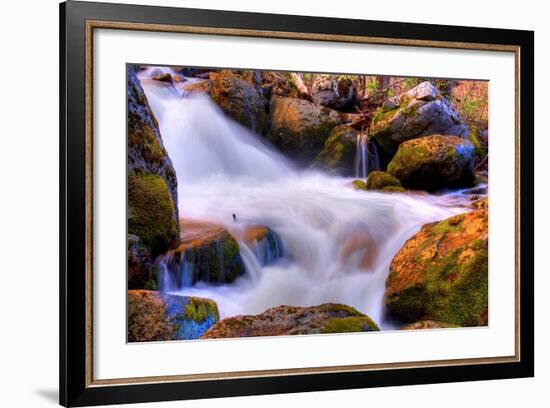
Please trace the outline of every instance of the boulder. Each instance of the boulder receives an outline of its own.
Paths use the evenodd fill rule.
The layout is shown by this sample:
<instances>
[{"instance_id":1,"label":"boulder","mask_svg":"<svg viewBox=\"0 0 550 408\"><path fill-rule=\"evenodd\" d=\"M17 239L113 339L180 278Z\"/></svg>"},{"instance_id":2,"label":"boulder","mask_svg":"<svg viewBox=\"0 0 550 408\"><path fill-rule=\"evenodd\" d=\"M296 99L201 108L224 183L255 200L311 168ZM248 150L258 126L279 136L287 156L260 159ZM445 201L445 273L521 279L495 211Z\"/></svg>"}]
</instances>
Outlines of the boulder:
<instances>
[{"instance_id":1,"label":"boulder","mask_svg":"<svg viewBox=\"0 0 550 408\"><path fill-rule=\"evenodd\" d=\"M376 190L396 192L405 192L399 180L393 176L385 172L381 171L371 171L368 176L364 187L368 190Z\"/></svg>"},{"instance_id":2,"label":"boulder","mask_svg":"<svg viewBox=\"0 0 550 408\"><path fill-rule=\"evenodd\" d=\"M367 189L366 182L362 180L358 179L354 180L349 183L349 186L355 190L364 191L368 190Z\"/></svg>"},{"instance_id":3,"label":"boulder","mask_svg":"<svg viewBox=\"0 0 550 408\"><path fill-rule=\"evenodd\" d=\"M382 106L376 113L372 120L369 131L369 135L374 138L383 149L390 153L395 152L400 144L406 141L423 136L437 134L458 136L468 138L470 133L463 119L451 105L431 83L426 81L405 93L386 100Z\"/></svg>"},{"instance_id":4,"label":"boulder","mask_svg":"<svg viewBox=\"0 0 550 408\"><path fill-rule=\"evenodd\" d=\"M411 323L423 320L430 320L460 326L483 326L488 324L488 211L482 209L448 218L442 221L424 225L420 231L407 241L391 262L389 275L386 282L385 303L388 311L392 318L405 323Z\"/></svg>"},{"instance_id":5,"label":"boulder","mask_svg":"<svg viewBox=\"0 0 550 408\"><path fill-rule=\"evenodd\" d=\"M167 184L161 176L150 173L128 173L128 233L138 236L143 244L148 248L153 259L158 255L162 253L178 239L178 225L173 218L175 208Z\"/></svg>"},{"instance_id":6,"label":"boulder","mask_svg":"<svg viewBox=\"0 0 550 408\"><path fill-rule=\"evenodd\" d=\"M313 161L314 167L319 167L333 171L345 176L353 175L355 171L355 161L357 146L357 139L359 132L347 125L341 125L332 129L326 141L322 150Z\"/></svg>"},{"instance_id":7,"label":"boulder","mask_svg":"<svg viewBox=\"0 0 550 408\"><path fill-rule=\"evenodd\" d=\"M335 109L341 109L355 100L356 93L352 81L348 78L331 75L322 74L320 75L315 75L311 87L311 94L312 98L315 103Z\"/></svg>"},{"instance_id":8,"label":"boulder","mask_svg":"<svg viewBox=\"0 0 550 408\"><path fill-rule=\"evenodd\" d=\"M267 124L267 115L266 111L267 103L261 84L261 78L259 72L253 71L222 70L218 72L210 72L209 79L201 82L195 82L183 88L186 92L206 92L212 99L226 114L239 123L257 133L262 134L265 132Z\"/></svg>"},{"instance_id":9,"label":"boulder","mask_svg":"<svg viewBox=\"0 0 550 408\"><path fill-rule=\"evenodd\" d=\"M158 81L173 84L171 83L175 82L171 74L169 73L163 73L163 74L153 77L153 80L157 80ZM178 76L178 81L176 82L179 82L179 78Z\"/></svg>"},{"instance_id":10,"label":"boulder","mask_svg":"<svg viewBox=\"0 0 550 408\"><path fill-rule=\"evenodd\" d=\"M128 173L152 173L163 178L168 188L174 206L173 211L173 219L177 224L178 218L177 178L171 161L164 147L159 129L158 123L149 105L145 94L137 77L133 66L129 65L128 70L127 111L128 149L127 153Z\"/></svg>"},{"instance_id":11,"label":"boulder","mask_svg":"<svg viewBox=\"0 0 550 408\"><path fill-rule=\"evenodd\" d=\"M147 98L136 75L134 67L130 65L128 69L127 110L127 128L128 202L128 233L138 237L141 246L148 251L151 258L163 252L177 240L179 227L177 184L176 174L171 161L163 145L158 123L148 103ZM140 282L146 274L142 273L149 268L148 261L141 268L137 263L140 258L145 262L146 257L137 254L135 237L128 237L128 260L129 270L132 274L131 279L138 276L133 274L140 270L138 274L142 277L131 283L132 287Z\"/></svg>"},{"instance_id":12,"label":"boulder","mask_svg":"<svg viewBox=\"0 0 550 408\"><path fill-rule=\"evenodd\" d=\"M189 220L181 220L180 224L182 232L180 236L180 243L178 247L169 251L164 258L166 269L165 273L169 273L176 288L194 284L199 281L211 283L230 283L245 272L244 264L239 252L240 248L236 239L224 227L211 223Z\"/></svg>"},{"instance_id":13,"label":"boulder","mask_svg":"<svg viewBox=\"0 0 550 408\"><path fill-rule=\"evenodd\" d=\"M464 186L472 184L473 180L474 147L469 140L456 136L432 135L410 140L401 144L397 152L387 167L387 172L399 180L405 188L433 191L442 188Z\"/></svg>"},{"instance_id":14,"label":"boulder","mask_svg":"<svg viewBox=\"0 0 550 408\"><path fill-rule=\"evenodd\" d=\"M320 105L301 99L276 96L272 96L270 103L270 126L267 137L272 143L288 154L295 157L310 160L320 153L333 128L342 123L341 115L336 111Z\"/></svg>"},{"instance_id":15,"label":"boulder","mask_svg":"<svg viewBox=\"0 0 550 408\"><path fill-rule=\"evenodd\" d=\"M195 339L200 337L213 325L219 321L219 315L216 303L212 300L194 297L173 295L158 292L143 290L128 290L128 342L135 342L180 340Z\"/></svg>"},{"instance_id":16,"label":"boulder","mask_svg":"<svg viewBox=\"0 0 550 408\"><path fill-rule=\"evenodd\" d=\"M271 308L258 315L246 315L233 317L222 320L207 331L201 338L227 338L261 336L268 336L352 332L379 331L378 327L369 317L346 305L328 303L317 306L309 307L288 306L284 305Z\"/></svg>"}]
</instances>

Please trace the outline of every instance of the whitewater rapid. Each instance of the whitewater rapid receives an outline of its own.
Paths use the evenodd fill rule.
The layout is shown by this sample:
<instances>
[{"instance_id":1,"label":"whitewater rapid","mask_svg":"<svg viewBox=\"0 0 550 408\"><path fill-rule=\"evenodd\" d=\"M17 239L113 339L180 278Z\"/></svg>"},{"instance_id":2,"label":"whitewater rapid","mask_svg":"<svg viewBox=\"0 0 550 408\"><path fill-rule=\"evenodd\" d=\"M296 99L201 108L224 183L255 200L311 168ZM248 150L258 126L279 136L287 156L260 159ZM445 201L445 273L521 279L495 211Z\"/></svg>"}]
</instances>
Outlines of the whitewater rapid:
<instances>
[{"instance_id":1,"label":"whitewater rapid","mask_svg":"<svg viewBox=\"0 0 550 408\"><path fill-rule=\"evenodd\" d=\"M351 179L309 170L300 170L256 135L225 116L207 96L191 96L174 87L149 80L141 74L140 78L152 109L158 120L164 143L177 174L180 217L221 224L230 230L235 228L234 213L240 225L267 225L278 235L284 248L284 256L268 266L261 266L246 245L241 242L241 255L245 264L246 273L232 284L212 285L201 283L181 289L178 293L213 299L218 305L221 318L244 314L258 314L270 307L281 305L311 306L331 302L350 305L367 314L383 328L391 328L391 324L385 321L383 302L385 283L392 258L407 240L425 224L467 211L468 198L460 190L441 195L385 193L357 191L350 187Z\"/></svg>"}]
</instances>

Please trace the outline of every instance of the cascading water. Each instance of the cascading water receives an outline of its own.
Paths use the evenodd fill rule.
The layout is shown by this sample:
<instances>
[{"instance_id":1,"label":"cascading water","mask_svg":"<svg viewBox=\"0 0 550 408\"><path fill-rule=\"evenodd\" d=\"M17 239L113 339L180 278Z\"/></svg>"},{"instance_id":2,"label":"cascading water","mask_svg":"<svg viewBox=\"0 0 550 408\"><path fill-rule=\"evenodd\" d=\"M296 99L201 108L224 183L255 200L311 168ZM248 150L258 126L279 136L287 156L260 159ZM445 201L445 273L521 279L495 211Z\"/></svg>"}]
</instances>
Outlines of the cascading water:
<instances>
[{"instance_id":1,"label":"cascading water","mask_svg":"<svg viewBox=\"0 0 550 408\"><path fill-rule=\"evenodd\" d=\"M168 284L165 290L212 299L218 304L221 318L242 314L258 314L270 307L282 305L312 306L327 302L348 304L367 314L384 328L389 326L384 321L383 295L390 262L403 243L424 224L465 212L467 200L460 192L444 195L414 195L356 191L348 187L350 179L308 170L298 171L283 157L254 134L229 119L205 96L181 96L164 84L141 79L150 104L159 122L164 143L177 173L180 216L219 224L231 231L237 225L265 225L275 232L284 248L279 259L267 259L262 251L240 241L240 251L247 273L231 284L215 285L199 282L192 285ZM361 178L368 174L368 140L359 141L361 153Z\"/></svg>"},{"instance_id":2,"label":"cascading water","mask_svg":"<svg viewBox=\"0 0 550 408\"><path fill-rule=\"evenodd\" d=\"M362 132L357 135L357 140L355 164L355 174L356 178L366 178L371 171L378 170L380 169L378 149L375 143L369 139L367 132Z\"/></svg>"}]
</instances>

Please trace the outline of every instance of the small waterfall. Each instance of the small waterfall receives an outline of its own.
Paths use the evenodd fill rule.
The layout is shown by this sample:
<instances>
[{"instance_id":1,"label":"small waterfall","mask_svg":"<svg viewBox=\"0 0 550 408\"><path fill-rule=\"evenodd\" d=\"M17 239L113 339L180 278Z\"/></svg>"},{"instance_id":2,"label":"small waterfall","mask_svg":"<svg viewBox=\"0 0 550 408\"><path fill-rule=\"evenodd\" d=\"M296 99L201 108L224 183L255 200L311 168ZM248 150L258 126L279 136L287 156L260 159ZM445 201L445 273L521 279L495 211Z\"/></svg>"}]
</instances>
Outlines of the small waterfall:
<instances>
[{"instance_id":1,"label":"small waterfall","mask_svg":"<svg viewBox=\"0 0 550 408\"><path fill-rule=\"evenodd\" d=\"M380 168L378 148L374 141L370 140L366 132L360 132L357 137L357 142L355 164L355 176L358 178L366 178L371 171L379 170Z\"/></svg>"},{"instance_id":2,"label":"small waterfall","mask_svg":"<svg viewBox=\"0 0 550 408\"><path fill-rule=\"evenodd\" d=\"M270 264L279 258L283 257L283 246L281 241L279 237L269 228L268 230L267 236L260 240L256 240L248 245L254 253L256 258L261 266L266 266Z\"/></svg>"},{"instance_id":3,"label":"small waterfall","mask_svg":"<svg viewBox=\"0 0 550 408\"><path fill-rule=\"evenodd\" d=\"M283 156L270 147L265 140L226 116L220 108L206 95L180 94L173 85L145 78L145 70L139 77L151 107L159 123L164 145L168 152L177 175L179 187L219 177L244 178L260 181L279 178L294 174L293 165Z\"/></svg>"},{"instance_id":4,"label":"small waterfall","mask_svg":"<svg viewBox=\"0 0 550 408\"><path fill-rule=\"evenodd\" d=\"M173 251L170 251L160 259L157 264L158 270L157 281L159 289L164 292L170 292L193 286L193 263L188 261L185 256L185 251L180 258L180 262L175 262L174 258Z\"/></svg>"}]
</instances>

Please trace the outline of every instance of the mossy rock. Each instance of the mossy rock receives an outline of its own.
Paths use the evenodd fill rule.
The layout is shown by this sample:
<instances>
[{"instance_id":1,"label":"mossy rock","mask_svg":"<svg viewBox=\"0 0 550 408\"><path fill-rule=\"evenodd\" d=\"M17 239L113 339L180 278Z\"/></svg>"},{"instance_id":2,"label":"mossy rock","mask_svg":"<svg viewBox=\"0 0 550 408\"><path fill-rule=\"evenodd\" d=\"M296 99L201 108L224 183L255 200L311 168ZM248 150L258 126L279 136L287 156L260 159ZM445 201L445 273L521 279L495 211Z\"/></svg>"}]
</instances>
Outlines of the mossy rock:
<instances>
[{"instance_id":1,"label":"mossy rock","mask_svg":"<svg viewBox=\"0 0 550 408\"><path fill-rule=\"evenodd\" d=\"M404 191L400 181L396 178L390 174L382 171L373 171L369 173L366 182L366 190L376 190L393 191L391 190L383 190L386 188L391 187L395 187L399 189L398 191Z\"/></svg>"},{"instance_id":2,"label":"mossy rock","mask_svg":"<svg viewBox=\"0 0 550 408\"><path fill-rule=\"evenodd\" d=\"M178 238L178 226L173 218L174 210L174 204L165 181L161 176L148 173L129 173L128 178L128 233L137 235L149 250L152 258L167 250L170 245Z\"/></svg>"},{"instance_id":3,"label":"mossy rock","mask_svg":"<svg viewBox=\"0 0 550 408\"><path fill-rule=\"evenodd\" d=\"M419 138L402 143L392 160L388 165L387 172L394 177L398 179L405 188L431 191L444 188L467 186L472 184L474 179L474 147L467 139L456 136L433 135Z\"/></svg>"},{"instance_id":4,"label":"mossy rock","mask_svg":"<svg viewBox=\"0 0 550 408\"><path fill-rule=\"evenodd\" d=\"M129 290L128 295L128 342L135 342L179 340L194 339L199 338L212 326L219 321L219 313L216 303L209 299L175 295L143 290Z\"/></svg>"},{"instance_id":5,"label":"mossy rock","mask_svg":"<svg viewBox=\"0 0 550 408\"><path fill-rule=\"evenodd\" d=\"M181 220L181 233L179 246L169 252L167 268L178 287L187 284L194 284L199 281L211 283L231 283L245 272L243 261L241 257L239 244L233 235L224 228L218 225L199 221ZM182 277L181 271L184 263L190 276ZM185 277L190 282L182 282Z\"/></svg>"},{"instance_id":6,"label":"mossy rock","mask_svg":"<svg viewBox=\"0 0 550 408\"><path fill-rule=\"evenodd\" d=\"M417 234L410 238L392 260L386 285L385 300L386 306L392 318L405 323L410 323L425 320L431 320L459 326L483 326L488 324L488 212L484 209L455 216L442 221L425 225Z\"/></svg>"},{"instance_id":7,"label":"mossy rock","mask_svg":"<svg viewBox=\"0 0 550 408\"><path fill-rule=\"evenodd\" d=\"M282 151L295 158L304 160L308 163L320 153L333 129L342 123L342 118L339 112L323 106L301 99L276 96L272 96L270 103L270 126L267 136L268 140L274 144Z\"/></svg>"},{"instance_id":8,"label":"mossy rock","mask_svg":"<svg viewBox=\"0 0 550 408\"><path fill-rule=\"evenodd\" d=\"M242 125L259 134L264 134L267 128L267 121L268 117L266 111L268 101L263 92L261 85L261 76L259 72L246 70L222 70L218 72L210 72L209 79L184 86L184 90L188 92L206 92L212 99L224 112L227 115Z\"/></svg>"},{"instance_id":9,"label":"mossy rock","mask_svg":"<svg viewBox=\"0 0 550 408\"><path fill-rule=\"evenodd\" d=\"M367 316L361 313L351 306L340 304L327 303L321 305L309 307L289 306L283 305L271 308L258 315L252 315L238 316L225 319L216 324L204 334L202 338L224 338L258 336L294 335L305 334L336 333L378 331L378 326Z\"/></svg>"},{"instance_id":10,"label":"mossy rock","mask_svg":"<svg viewBox=\"0 0 550 408\"><path fill-rule=\"evenodd\" d=\"M349 184L353 189L361 191L365 191L367 190L367 186L365 181L359 179L355 179L357 180L354 180Z\"/></svg>"},{"instance_id":11,"label":"mossy rock","mask_svg":"<svg viewBox=\"0 0 550 408\"><path fill-rule=\"evenodd\" d=\"M378 331L379 329L375 322L367 316L352 316L354 317L337 318L333 318L328 321L321 330L321 333L342 333L355 332L374 331Z\"/></svg>"},{"instance_id":12,"label":"mossy rock","mask_svg":"<svg viewBox=\"0 0 550 408\"><path fill-rule=\"evenodd\" d=\"M127 156L128 173L149 173L157 175L163 178L167 186L174 204L172 217L177 227L178 217L177 178L171 161L164 147L157 120L150 107L144 91L136 75L134 66L128 65L127 101L127 141L128 145Z\"/></svg>"},{"instance_id":13,"label":"mossy rock","mask_svg":"<svg viewBox=\"0 0 550 408\"><path fill-rule=\"evenodd\" d=\"M357 140L358 132L350 126L344 125L333 128L324 145L323 149L312 162L314 166L330 170L345 176L354 174L354 167L357 145Z\"/></svg>"},{"instance_id":14,"label":"mossy rock","mask_svg":"<svg viewBox=\"0 0 550 408\"><path fill-rule=\"evenodd\" d=\"M467 138L469 135L469 131L462 117L430 82L425 81L414 88L400 95L388 99L375 114L369 129L369 136L375 139L384 150L389 153L394 153L400 144L408 140L432 134L455 135Z\"/></svg>"}]
</instances>

